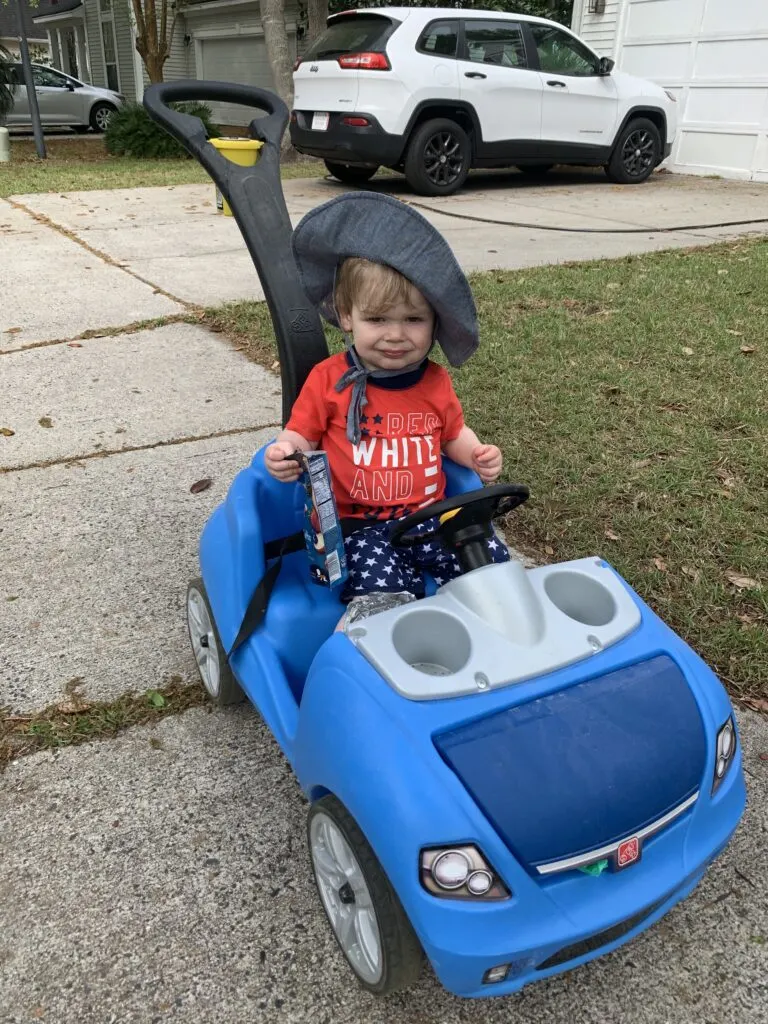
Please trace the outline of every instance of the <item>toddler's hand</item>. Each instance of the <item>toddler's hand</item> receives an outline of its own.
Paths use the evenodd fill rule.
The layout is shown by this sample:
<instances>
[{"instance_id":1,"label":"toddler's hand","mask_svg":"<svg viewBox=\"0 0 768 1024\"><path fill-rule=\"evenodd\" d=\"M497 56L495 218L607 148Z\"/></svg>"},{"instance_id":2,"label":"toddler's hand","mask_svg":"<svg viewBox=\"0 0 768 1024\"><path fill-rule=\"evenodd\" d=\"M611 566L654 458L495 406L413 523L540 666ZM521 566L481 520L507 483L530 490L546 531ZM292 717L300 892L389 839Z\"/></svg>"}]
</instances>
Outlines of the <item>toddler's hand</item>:
<instances>
[{"instance_id":1,"label":"toddler's hand","mask_svg":"<svg viewBox=\"0 0 768 1024\"><path fill-rule=\"evenodd\" d=\"M265 465L269 473L276 479L282 482L292 482L298 479L303 470L298 462L289 457L297 450L293 444L284 441L274 443L268 447L265 453Z\"/></svg>"},{"instance_id":2,"label":"toddler's hand","mask_svg":"<svg viewBox=\"0 0 768 1024\"><path fill-rule=\"evenodd\" d=\"M485 485L491 483L497 479L501 472L502 466L502 455L500 450L496 445L480 444L473 449L472 456L472 467Z\"/></svg>"}]
</instances>

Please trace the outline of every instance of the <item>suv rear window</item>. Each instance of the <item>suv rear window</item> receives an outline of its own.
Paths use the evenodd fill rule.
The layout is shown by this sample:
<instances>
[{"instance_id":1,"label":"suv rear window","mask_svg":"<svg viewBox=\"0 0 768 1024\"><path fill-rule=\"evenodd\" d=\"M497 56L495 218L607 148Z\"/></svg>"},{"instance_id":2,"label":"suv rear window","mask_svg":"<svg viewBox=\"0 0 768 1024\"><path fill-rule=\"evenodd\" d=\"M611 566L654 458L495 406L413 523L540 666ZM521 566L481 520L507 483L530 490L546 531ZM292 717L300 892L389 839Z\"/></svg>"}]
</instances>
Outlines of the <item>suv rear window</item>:
<instances>
[{"instance_id":1,"label":"suv rear window","mask_svg":"<svg viewBox=\"0 0 768 1024\"><path fill-rule=\"evenodd\" d=\"M459 27L459 21L437 21L430 24L424 31L417 44L417 49L422 52L437 56L456 57Z\"/></svg>"},{"instance_id":2,"label":"suv rear window","mask_svg":"<svg viewBox=\"0 0 768 1024\"><path fill-rule=\"evenodd\" d=\"M302 57L302 61L330 59L346 53L369 52L383 52L387 40L399 23L383 15L347 15L332 22L328 27L308 49Z\"/></svg>"}]
</instances>

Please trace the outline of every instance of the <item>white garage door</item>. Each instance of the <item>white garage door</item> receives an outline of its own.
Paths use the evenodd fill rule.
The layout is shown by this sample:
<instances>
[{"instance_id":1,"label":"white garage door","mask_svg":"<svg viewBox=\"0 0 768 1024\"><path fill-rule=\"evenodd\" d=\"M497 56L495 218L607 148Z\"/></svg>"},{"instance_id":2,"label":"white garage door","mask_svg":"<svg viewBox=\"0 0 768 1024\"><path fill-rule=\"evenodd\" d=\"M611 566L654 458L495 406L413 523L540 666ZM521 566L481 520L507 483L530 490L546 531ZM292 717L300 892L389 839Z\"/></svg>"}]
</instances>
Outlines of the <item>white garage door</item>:
<instances>
[{"instance_id":1,"label":"white garage door","mask_svg":"<svg viewBox=\"0 0 768 1024\"><path fill-rule=\"evenodd\" d=\"M272 73L267 57L263 36L248 35L222 38L196 39L197 49L197 77L201 79L245 84L275 91ZM247 125L256 114L241 106L229 104L211 104L214 121L221 124L239 126ZM295 46L294 38L288 38L292 53Z\"/></svg>"},{"instance_id":2,"label":"white garage door","mask_svg":"<svg viewBox=\"0 0 768 1024\"><path fill-rule=\"evenodd\" d=\"M627 0L623 15L619 14L618 60L622 70L658 81L677 95L680 120L679 132L670 163L673 169L690 172L723 174L732 177L768 181L768 0Z\"/></svg>"}]
</instances>

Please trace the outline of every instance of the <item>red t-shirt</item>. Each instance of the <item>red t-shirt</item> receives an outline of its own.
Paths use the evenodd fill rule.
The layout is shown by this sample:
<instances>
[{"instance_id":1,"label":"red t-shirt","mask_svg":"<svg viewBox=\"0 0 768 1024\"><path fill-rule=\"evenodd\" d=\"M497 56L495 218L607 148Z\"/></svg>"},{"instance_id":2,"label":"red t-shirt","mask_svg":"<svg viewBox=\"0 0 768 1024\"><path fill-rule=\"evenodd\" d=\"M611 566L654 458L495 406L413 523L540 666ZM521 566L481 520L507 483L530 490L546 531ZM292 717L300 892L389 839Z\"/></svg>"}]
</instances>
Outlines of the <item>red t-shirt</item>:
<instances>
[{"instance_id":1,"label":"red t-shirt","mask_svg":"<svg viewBox=\"0 0 768 1024\"><path fill-rule=\"evenodd\" d=\"M311 371L292 410L287 429L295 431L328 453L339 517L390 519L410 513L444 497L445 477L442 469L441 446L457 437L464 425L463 412L447 371L429 360L421 378L406 387L380 386L369 378L366 387L367 403L362 407L360 444L354 446L346 437L347 416L353 389L351 384L341 392L335 392L335 385L350 366L345 354L337 354L319 363Z\"/></svg>"}]
</instances>

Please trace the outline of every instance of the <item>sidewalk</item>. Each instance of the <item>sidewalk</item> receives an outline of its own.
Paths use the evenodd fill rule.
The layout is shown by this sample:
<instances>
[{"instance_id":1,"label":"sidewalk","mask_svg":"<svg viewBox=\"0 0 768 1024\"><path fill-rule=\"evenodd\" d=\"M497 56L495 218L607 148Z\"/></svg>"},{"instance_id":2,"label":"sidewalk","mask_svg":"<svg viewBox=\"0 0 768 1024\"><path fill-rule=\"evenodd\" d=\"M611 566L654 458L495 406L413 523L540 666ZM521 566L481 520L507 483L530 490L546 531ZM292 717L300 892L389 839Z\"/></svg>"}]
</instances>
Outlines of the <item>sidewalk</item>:
<instances>
[{"instance_id":1,"label":"sidewalk","mask_svg":"<svg viewBox=\"0 0 768 1024\"><path fill-rule=\"evenodd\" d=\"M19 759L0 779L0 1015L11 1024L40 1020L63 1024L218 1024L229 1021L376 1024L474 1022L659 1024L761 1024L768 1004L766 957L768 934L768 761L768 720L740 713L750 792L749 812L736 838L693 896L633 944L597 962L503 1000L467 1004L447 995L427 972L416 990L382 1002L360 991L337 951L314 890L304 838L306 805L283 758L256 714L248 706L227 711L195 710L102 742ZM15 432L0 438L0 608L0 702L21 713L60 701L73 678L84 697L103 700L161 685L170 678L197 679L183 615L186 583L197 574L197 543L202 526L238 471L280 426L279 380L202 327L178 321L110 336L105 332L157 318L177 318L191 307L259 295L258 281L233 221L215 215L209 186L22 197L0 204L0 425ZM768 189L700 186L693 197L677 183L663 182L643 200L590 185L574 200L576 185L463 194L451 203L430 200L431 214L466 267L507 266L706 242L716 231L631 235L560 235L449 218L446 210L501 220L649 226L701 220L701 197L708 196L707 220L768 216ZM294 219L339 191L333 183L293 181L285 187ZM213 483L196 495L189 488L204 477Z\"/></svg>"}]
</instances>

